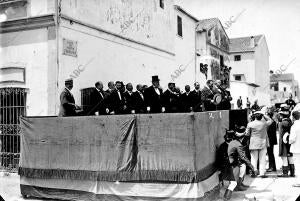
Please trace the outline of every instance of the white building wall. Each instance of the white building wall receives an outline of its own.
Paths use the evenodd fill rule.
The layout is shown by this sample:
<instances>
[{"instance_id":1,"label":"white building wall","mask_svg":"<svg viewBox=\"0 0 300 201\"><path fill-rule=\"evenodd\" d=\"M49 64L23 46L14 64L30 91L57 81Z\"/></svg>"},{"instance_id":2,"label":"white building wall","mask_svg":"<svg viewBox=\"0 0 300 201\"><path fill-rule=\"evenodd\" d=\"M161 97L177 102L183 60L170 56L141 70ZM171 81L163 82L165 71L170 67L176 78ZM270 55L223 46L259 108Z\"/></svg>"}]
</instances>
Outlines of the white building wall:
<instances>
[{"instance_id":1,"label":"white building wall","mask_svg":"<svg viewBox=\"0 0 300 201\"><path fill-rule=\"evenodd\" d=\"M182 18L183 32L183 37L177 35L177 25L174 32L173 37L175 37L175 65L172 69L178 70L182 69L181 73L178 73L178 76L173 76L177 73L172 70L169 74L170 81L174 81L183 91L185 85L188 84L193 88L193 85L196 78L195 70L196 56L195 52L196 48L195 46L196 44L195 40L196 34L195 32L196 24L195 20L194 20L176 9L175 8L174 19L174 24L177 24L177 16L180 16Z\"/></svg>"},{"instance_id":2,"label":"white building wall","mask_svg":"<svg viewBox=\"0 0 300 201\"><path fill-rule=\"evenodd\" d=\"M243 102L243 108L246 108L247 98L248 97L252 105L255 99L255 97L253 94L254 87L250 86L245 82L233 81L231 81L230 89L231 95L233 99L233 100L230 102L234 104L234 109L237 109L237 101L241 95L241 97Z\"/></svg>"},{"instance_id":3,"label":"white building wall","mask_svg":"<svg viewBox=\"0 0 300 201\"><path fill-rule=\"evenodd\" d=\"M245 76L246 82L253 83L256 81L255 76L256 73L255 68L254 53L252 52L247 52L245 53L231 53L230 56L230 66L232 67L231 74L231 80L234 80L234 74L244 74ZM234 61L234 56L236 55L241 55L241 60L239 61Z\"/></svg>"},{"instance_id":4,"label":"white building wall","mask_svg":"<svg viewBox=\"0 0 300 201\"><path fill-rule=\"evenodd\" d=\"M96 81L102 81L107 89L107 82L121 80L126 84L127 82L131 82L135 85L140 83L143 84L151 85L151 75L159 75L161 82L161 86L166 86L170 79L170 73L174 71L175 61L174 55L173 55L132 42L116 37L110 34L103 33L91 28L74 23L71 26L68 21L62 20L60 31L59 66L59 89L62 90L64 86L64 80L71 77L73 71L79 67L82 71L74 81L73 93L77 103L80 104L80 89L89 87L93 87ZM77 51L77 57L67 56L62 54L62 41L64 37L78 42ZM57 107L60 106L58 102Z\"/></svg>"},{"instance_id":5,"label":"white building wall","mask_svg":"<svg viewBox=\"0 0 300 201\"><path fill-rule=\"evenodd\" d=\"M174 53L174 37L169 37L174 31L174 7L174 1L172 0L164 1L164 10L159 5L159 1L139 0L128 0L124 1L116 0L86 0L82 1L76 0L62 0L62 15L66 15L80 21L85 22L109 32L120 35L164 50Z\"/></svg>"},{"instance_id":6,"label":"white building wall","mask_svg":"<svg viewBox=\"0 0 300 201\"><path fill-rule=\"evenodd\" d=\"M45 29L40 29L7 33L0 34L0 68L11 67L20 67L25 69L25 83L16 83L12 82L4 83L0 83L0 88L9 87L19 87L28 89L27 98L27 115L31 116L38 115L54 115L55 113L54 100L50 95L55 94L55 88L50 86L55 86L55 78L54 73L48 73L53 71L47 67L55 68L55 39L54 41L55 35L52 28L48 29L44 28Z\"/></svg>"},{"instance_id":7,"label":"white building wall","mask_svg":"<svg viewBox=\"0 0 300 201\"><path fill-rule=\"evenodd\" d=\"M266 37L261 38L259 43L257 47L256 46L255 57L255 83L261 86L257 88L259 102L264 105L269 105L270 103L270 86L269 65L269 54L267 44L265 38Z\"/></svg>"}]
</instances>

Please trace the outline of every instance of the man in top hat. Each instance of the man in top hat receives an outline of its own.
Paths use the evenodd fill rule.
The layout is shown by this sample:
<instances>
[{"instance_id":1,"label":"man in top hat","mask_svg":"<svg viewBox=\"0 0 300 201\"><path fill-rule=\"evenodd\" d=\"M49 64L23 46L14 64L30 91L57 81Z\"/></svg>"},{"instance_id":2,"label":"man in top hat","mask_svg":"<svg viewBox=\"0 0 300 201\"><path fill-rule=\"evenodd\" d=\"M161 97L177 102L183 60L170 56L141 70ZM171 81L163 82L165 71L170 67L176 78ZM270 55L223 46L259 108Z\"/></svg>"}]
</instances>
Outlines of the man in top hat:
<instances>
[{"instance_id":1,"label":"man in top hat","mask_svg":"<svg viewBox=\"0 0 300 201\"><path fill-rule=\"evenodd\" d=\"M179 103L178 105L179 94L175 92L175 83L170 83L168 84L168 88L163 94L163 105L165 108L165 112L172 113L179 112Z\"/></svg>"},{"instance_id":2,"label":"man in top hat","mask_svg":"<svg viewBox=\"0 0 300 201\"><path fill-rule=\"evenodd\" d=\"M73 87L73 80L71 79L67 79L65 82L65 87L63 91L61 92L60 97L60 105L59 116L76 116L76 110L79 110L80 108L79 106L75 104L75 100L71 91Z\"/></svg>"},{"instance_id":3,"label":"man in top hat","mask_svg":"<svg viewBox=\"0 0 300 201\"><path fill-rule=\"evenodd\" d=\"M163 103L162 96L163 92L161 88L160 87L159 79L157 75L156 76L152 76L152 86L149 87L145 89L145 97L146 101L147 111L151 113L157 113L164 112L165 110L164 106L163 108Z\"/></svg>"}]
</instances>

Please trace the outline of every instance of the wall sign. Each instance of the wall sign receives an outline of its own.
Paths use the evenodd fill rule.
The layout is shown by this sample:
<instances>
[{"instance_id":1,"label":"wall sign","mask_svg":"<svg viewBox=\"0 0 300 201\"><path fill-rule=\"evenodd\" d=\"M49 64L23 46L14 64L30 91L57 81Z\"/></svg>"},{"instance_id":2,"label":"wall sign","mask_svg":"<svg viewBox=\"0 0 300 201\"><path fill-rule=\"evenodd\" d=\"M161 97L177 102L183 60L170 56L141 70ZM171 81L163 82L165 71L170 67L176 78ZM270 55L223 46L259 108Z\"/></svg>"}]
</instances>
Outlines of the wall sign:
<instances>
[{"instance_id":1,"label":"wall sign","mask_svg":"<svg viewBox=\"0 0 300 201\"><path fill-rule=\"evenodd\" d=\"M63 38L63 54L66 55L70 56L77 57L77 41L67 39Z\"/></svg>"}]
</instances>

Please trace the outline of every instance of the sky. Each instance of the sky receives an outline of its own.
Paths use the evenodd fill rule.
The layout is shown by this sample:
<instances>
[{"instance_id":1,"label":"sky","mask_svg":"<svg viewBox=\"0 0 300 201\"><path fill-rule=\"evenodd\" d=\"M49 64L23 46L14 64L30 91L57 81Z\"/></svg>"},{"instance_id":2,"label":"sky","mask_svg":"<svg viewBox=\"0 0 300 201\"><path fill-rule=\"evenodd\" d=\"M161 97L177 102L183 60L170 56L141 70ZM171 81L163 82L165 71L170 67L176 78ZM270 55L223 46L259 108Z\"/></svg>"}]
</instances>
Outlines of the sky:
<instances>
[{"instance_id":1,"label":"sky","mask_svg":"<svg viewBox=\"0 0 300 201\"><path fill-rule=\"evenodd\" d=\"M194 16L199 19L204 19L216 17L220 19L221 23L225 26L225 22L231 19L236 19L226 31L229 38L240 37L263 34L266 38L270 55L269 59L270 69L275 71L279 69L283 64L287 70L283 73L294 73L295 79L300 82L300 0L175 0L175 3Z\"/></svg>"}]
</instances>

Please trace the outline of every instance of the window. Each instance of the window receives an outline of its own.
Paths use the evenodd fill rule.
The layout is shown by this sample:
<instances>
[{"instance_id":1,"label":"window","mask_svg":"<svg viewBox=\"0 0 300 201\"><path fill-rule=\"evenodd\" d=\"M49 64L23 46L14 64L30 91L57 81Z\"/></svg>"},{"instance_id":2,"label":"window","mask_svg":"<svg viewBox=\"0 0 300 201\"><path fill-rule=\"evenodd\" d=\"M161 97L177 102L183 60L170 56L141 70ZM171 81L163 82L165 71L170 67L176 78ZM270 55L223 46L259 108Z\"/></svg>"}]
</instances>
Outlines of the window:
<instances>
[{"instance_id":1,"label":"window","mask_svg":"<svg viewBox=\"0 0 300 201\"><path fill-rule=\"evenodd\" d=\"M235 75L235 80L237 81L241 81L241 75Z\"/></svg>"},{"instance_id":2,"label":"window","mask_svg":"<svg viewBox=\"0 0 300 201\"><path fill-rule=\"evenodd\" d=\"M183 33L182 35L182 18L179 16L177 16L177 34L182 37Z\"/></svg>"},{"instance_id":3,"label":"window","mask_svg":"<svg viewBox=\"0 0 300 201\"><path fill-rule=\"evenodd\" d=\"M81 105L85 114L89 114L90 110L91 112L92 106L91 94L94 89L94 87L89 87L91 88L87 88L81 89L81 104L83 105Z\"/></svg>"},{"instance_id":4,"label":"window","mask_svg":"<svg viewBox=\"0 0 300 201\"><path fill-rule=\"evenodd\" d=\"M283 88L284 92L286 92L286 87Z\"/></svg>"},{"instance_id":5,"label":"window","mask_svg":"<svg viewBox=\"0 0 300 201\"><path fill-rule=\"evenodd\" d=\"M2 22L8 20L20 18L25 17L27 17L27 0L0 0L0 22Z\"/></svg>"},{"instance_id":6,"label":"window","mask_svg":"<svg viewBox=\"0 0 300 201\"><path fill-rule=\"evenodd\" d=\"M224 64L224 58L221 54L220 57L220 66L222 66L223 68Z\"/></svg>"},{"instance_id":7,"label":"window","mask_svg":"<svg viewBox=\"0 0 300 201\"><path fill-rule=\"evenodd\" d=\"M241 59L241 55L235 55L234 57L234 61L240 61Z\"/></svg>"},{"instance_id":8,"label":"window","mask_svg":"<svg viewBox=\"0 0 300 201\"><path fill-rule=\"evenodd\" d=\"M20 124L19 117L26 115L26 93L27 95L26 89L22 88L0 88L0 140L2 144L0 152L0 168L3 167L6 169L11 168L16 172L19 161L20 151L20 136L21 130L19 124Z\"/></svg>"},{"instance_id":9,"label":"window","mask_svg":"<svg viewBox=\"0 0 300 201\"><path fill-rule=\"evenodd\" d=\"M164 8L164 0L160 0L160 6L163 10Z\"/></svg>"},{"instance_id":10,"label":"window","mask_svg":"<svg viewBox=\"0 0 300 201\"><path fill-rule=\"evenodd\" d=\"M297 96L297 92L295 90L295 96L294 94L295 98Z\"/></svg>"}]
</instances>

